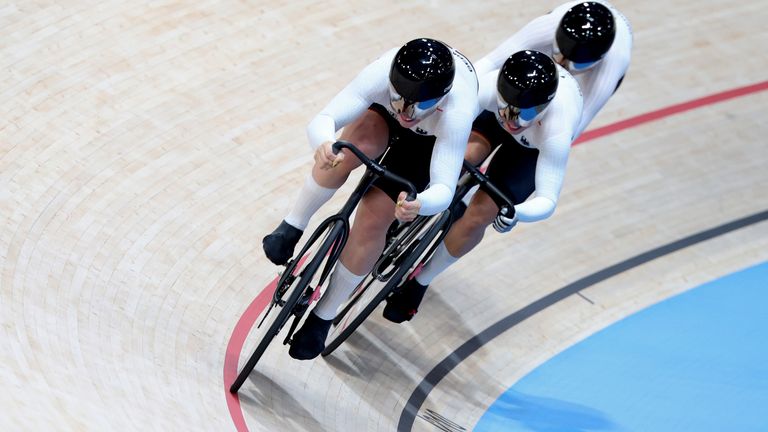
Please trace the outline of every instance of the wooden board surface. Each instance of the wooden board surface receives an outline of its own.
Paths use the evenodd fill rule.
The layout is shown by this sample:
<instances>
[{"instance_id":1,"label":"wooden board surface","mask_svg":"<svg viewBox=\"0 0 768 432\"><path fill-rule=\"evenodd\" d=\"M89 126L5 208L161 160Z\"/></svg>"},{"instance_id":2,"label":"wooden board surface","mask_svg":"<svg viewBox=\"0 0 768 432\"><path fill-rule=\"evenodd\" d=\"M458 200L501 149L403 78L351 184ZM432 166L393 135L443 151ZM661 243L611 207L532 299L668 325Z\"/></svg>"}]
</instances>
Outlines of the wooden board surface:
<instances>
[{"instance_id":1,"label":"wooden board surface","mask_svg":"<svg viewBox=\"0 0 768 432\"><path fill-rule=\"evenodd\" d=\"M559 3L496 1L492 6L470 1L391 2L217 2L17 2L0 6L0 342L2 430L236 430L226 402L222 373L227 345L240 315L277 270L263 256L259 240L286 214L312 159L303 130L311 117L366 64L388 49L420 35L442 39L476 60L532 18ZM767 92L757 92L641 125L574 147L558 211L548 221L521 226L505 237L489 231L484 244L435 281L418 319L398 328L377 315L331 359L312 362L292 362L282 350L271 350L239 400L250 430L394 431L405 402L428 371L465 341L501 319L580 278L647 251L768 208ZM534 367L584 337L640 309L709 280L768 259L768 223L762 222L701 242L622 273L552 305L510 329L463 362L431 392L423 406L469 429L501 392ZM633 23L635 48L627 79L589 129L686 101L765 81L766 57L760 54L768 13L761 2L623 1L614 2ZM346 197L339 192L313 221L336 210ZM414 430L437 430L418 417Z\"/></svg>"}]
</instances>

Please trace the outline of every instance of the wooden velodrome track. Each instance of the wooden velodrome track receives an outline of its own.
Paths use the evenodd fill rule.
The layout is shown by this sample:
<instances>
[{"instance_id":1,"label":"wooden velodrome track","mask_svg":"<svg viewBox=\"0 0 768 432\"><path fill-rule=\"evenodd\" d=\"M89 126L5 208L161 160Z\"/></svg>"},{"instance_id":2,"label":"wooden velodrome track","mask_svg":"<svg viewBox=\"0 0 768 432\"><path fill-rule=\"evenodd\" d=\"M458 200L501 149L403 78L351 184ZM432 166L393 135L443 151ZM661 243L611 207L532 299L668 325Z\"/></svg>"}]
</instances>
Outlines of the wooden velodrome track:
<instances>
[{"instance_id":1,"label":"wooden velodrome track","mask_svg":"<svg viewBox=\"0 0 768 432\"><path fill-rule=\"evenodd\" d=\"M560 3L511 1L349 2L271 2L218 0L190 2L17 1L0 5L0 338L0 430L254 430L358 431L439 430L424 418L441 416L469 430L504 389L557 352L627 315L706 281L768 259L768 179L766 57L761 50L766 40L767 10L762 2L690 1L614 2L633 23L635 48L629 72L620 90L588 129L594 129L678 104L752 85L738 97L721 101L705 99L686 111L641 122L575 146L558 210L548 221L521 226L505 237L489 230L483 245L437 279L415 321L398 327L376 315L332 357L311 362L291 361L283 349L270 350L236 400L226 393L238 355L248 356L254 341L232 343L237 325L251 303L277 271L263 256L259 240L285 215L312 158L303 132L307 122L357 71L385 50L419 35L442 39L476 60L529 20ZM424 381L430 371L475 335L520 311L533 311L461 359L438 381ZM618 263L755 214L736 229L724 229L580 287L571 285ZM342 190L312 221L333 212L346 197Z\"/></svg>"}]
</instances>

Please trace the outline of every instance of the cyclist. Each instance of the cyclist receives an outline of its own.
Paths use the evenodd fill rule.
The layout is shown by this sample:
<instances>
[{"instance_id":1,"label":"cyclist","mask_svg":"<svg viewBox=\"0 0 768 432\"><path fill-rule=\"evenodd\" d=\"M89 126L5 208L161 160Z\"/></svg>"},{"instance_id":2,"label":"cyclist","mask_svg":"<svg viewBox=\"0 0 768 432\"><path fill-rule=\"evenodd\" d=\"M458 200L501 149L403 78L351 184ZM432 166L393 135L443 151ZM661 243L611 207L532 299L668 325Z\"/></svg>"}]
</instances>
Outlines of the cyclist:
<instances>
[{"instance_id":1,"label":"cyclist","mask_svg":"<svg viewBox=\"0 0 768 432\"><path fill-rule=\"evenodd\" d=\"M583 94L583 105L579 123L571 138L578 137L621 84L630 61L632 45L632 32L628 20L608 2L601 0L588 2L569 2L561 5L548 14L533 20L487 55L476 63L479 76L499 68L509 54L525 49L537 50L552 56L553 60L572 74ZM457 223L420 274L409 279L399 291L388 299L384 315L393 322L400 322L410 319L416 312L429 283L440 273L479 243L482 233L475 228L471 235L465 230L469 220ZM494 228L500 232L508 232L518 221L530 222L549 217L555 208L565 168L564 159L555 171L544 173L538 166L552 161L543 160L547 153L546 149L540 148L535 175L535 197L530 201L516 205L517 218L509 218L499 215L494 222ZM494 132L488 132L490 115L486 112L476 121L466 157L469 162L478 163L490 152L487 142ZM557 193L545 198L539 185L546 177L555 180ZM525 136L518 131L513 135L521 144ZM479 203L487 203L489 196L481 194ZM497 141L503 141L501 135L496 134ZM520 189L515 194L524 193L525 189ZM536 208L536 212L532 215L528 211ZM515 195L515 200L526 199ZM490 162L498 167L500 162ZM484 106L487 111L493 107Z\"/></svg>"},{"instance_id":2,"label":"cyclist","mask_svg":"<svg viewBox=\"0 0 768 432\"><path fill-rule=\"evenodd\" d=\"M436 40L421 37L389 51L369 65L328 104L308 125L307 132L315 162L291 211L274 231L263 239L265 254L274 263L283 264L292 256L294 248L312 216L346 180L350 172L361 164L359 160L343 151L336 156L331 149L337 130L344 128L340 139L353 143L369 157L376 157L388 150L381 162L387 169L408 179L421 191L413 202L405 201L406 193L388 182L379 179L366 194L358 207L347 244L331 277L326 291L301 328L294 334L289 353L295 359L315 358L324 349L324 342L336 310L369 271L384 247L386 231L395 218L408 222L418 215L433 215L447 208L456 185L473 120L480 110L477 100L478 81L472 64L456 50Z\"/></svg>"},{"instance_id":3,"label":"cyclist","mask_svg":"<svg viewBox=\"0 0 768 432\"><path fill-rule=\"evenodd\" d=\"M574 77L578 83L584 96L584 107L577 135L581 134L618 88L623 79L630 62L632 46L632 31L628 19L607 1L599 0L587 2L570 2L562 4L546 15L536 18L480 60L476 64L479 75L491 70L498 69L510 54L525 49L537 50L552 56L555 62L566 68Z\"/></svg>"},{"instance_id":4,"label":"cyclist","mask_svg":"<svg viewBox=\"0 0 768 432\"><path fill-rule=\"evenodd\" d=\"M519 220L529 222L545 219L553 212L560 191L572 140L576 135L583 105L582 96L575 79L563 67L556 65L548 55L531 49L512 54L497 71L489 72L480 77L480 103L484 110L474 122L467 152L471 163L479 163L494 149L498 147L487 168L486 175L515 205L515 217L505 220L498 214L503 203L497 202L481 188L475 193L463 215L453 224L445 238L421 271L411 276L387 301L384 311L385 318L396 323L410 320L416 312L429 283L441 272L480 243L487 225L494 223L495 228L505 230ZM534 197L526 200L535 191Z\"/></svg>"}]
</instances>

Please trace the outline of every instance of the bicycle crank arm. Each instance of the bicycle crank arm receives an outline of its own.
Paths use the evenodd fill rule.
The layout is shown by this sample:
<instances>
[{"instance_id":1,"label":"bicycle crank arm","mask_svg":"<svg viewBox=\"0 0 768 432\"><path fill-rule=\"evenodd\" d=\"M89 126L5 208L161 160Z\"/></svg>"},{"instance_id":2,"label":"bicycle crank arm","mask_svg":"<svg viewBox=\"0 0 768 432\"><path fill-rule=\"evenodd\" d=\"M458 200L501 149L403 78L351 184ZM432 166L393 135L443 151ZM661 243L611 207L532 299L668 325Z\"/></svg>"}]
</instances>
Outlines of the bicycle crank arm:
<instances>
[{"instance_id":1,"label":"bicycle crank arm","mask_svg":"<svg viewBox=\"0 0 768 432\"><path fill-rule=\"evenodd\" d=\"M295 331L297 327L301 317L299 315L295 315L294 314L293 319L286 336L283 342L283 345L287 345L291 342L292 336Z\"/></svg>"}]
</instances>

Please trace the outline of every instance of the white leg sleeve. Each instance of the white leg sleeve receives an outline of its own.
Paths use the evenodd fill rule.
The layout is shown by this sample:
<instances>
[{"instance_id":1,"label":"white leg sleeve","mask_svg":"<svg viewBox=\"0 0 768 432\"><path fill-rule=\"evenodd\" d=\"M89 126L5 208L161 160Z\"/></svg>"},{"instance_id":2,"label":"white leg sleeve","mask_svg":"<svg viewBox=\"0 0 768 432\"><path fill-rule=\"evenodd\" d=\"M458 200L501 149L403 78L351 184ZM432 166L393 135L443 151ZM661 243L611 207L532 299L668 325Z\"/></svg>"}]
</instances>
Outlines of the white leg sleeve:
<instances>
[{"instance_id":1,"label":"white leg sleeve","mask_svg":"<svg viewBox=\"0 0 768 432\"><path fill-rule=\"evenodd\" d=\"M306 229L310 219L319 208L324 204L333 196L337 189L331 189L320 186L314 179L311 172L307 177L290 213L284 218L285 222L302 231Z\"/></svg>"},{"instance_id":2,"label":"white leg sleeve","mask_svg":"<svg viewBox=\"0 0 768 432\"><path fill-rule=\"evenodd\" d=\"M360 276L356 275L349 270L340 262L338 262L335 269L330 278L329 284L314 310L315 315L325 320L334 318L340 305L345 301L364 278L364 275Z\"/></svg>"},{"instance_id":3,"label":"white leg sleeve","mask_svg":"<svg viewBox=\"0 0 768 432\"><path fill-rule=\"evenodd\" d=\"M475 186L469 190L465 195L462 201L468 207L472 198L479 189L479 186Z\"/></svg>"},{"instance_id":4,"label":"white leg sleeve","mask_svg":"<svg viewBox=\"0 0 768 432\"><path fill-rule=\"evenodd\" d=\"M433 255L421 271L416 277L416 281L423 285L429 285L435 277L436 277L451 265L456 262L459 258L453 257L448 251L443 241L441 242Z\"/></svg>"}]
</instances>

